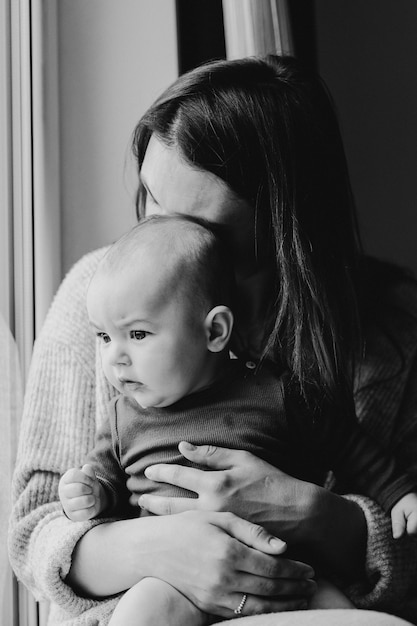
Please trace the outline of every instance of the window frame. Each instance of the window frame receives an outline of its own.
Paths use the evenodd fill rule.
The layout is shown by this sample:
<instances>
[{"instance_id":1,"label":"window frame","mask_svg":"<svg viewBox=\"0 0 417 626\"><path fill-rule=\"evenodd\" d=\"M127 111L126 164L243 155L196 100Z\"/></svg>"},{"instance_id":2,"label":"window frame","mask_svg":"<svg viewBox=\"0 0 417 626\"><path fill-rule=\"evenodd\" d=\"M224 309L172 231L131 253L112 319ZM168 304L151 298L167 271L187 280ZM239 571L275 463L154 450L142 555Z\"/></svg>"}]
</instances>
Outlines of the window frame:
<instances>
[{"instance_id":1,"label":"window frame","mask_svg":"<svg viewBox=\"0 0 417 626\"><path fill-rule=\"evenodd\" d=\"M43 2L39 0L0 0L0 300L0 312L14 337L19 355L22 383L25 384L35 337L42 324L54 292L59 284L61 273L59 204L59 154L56 2ZM11 616L13 626L41 626L47 623L48 604L37 603L30 592L16 580L10 568L6 584L12 595L10 603L1 609Z\"/></svg>"}]
</instances>

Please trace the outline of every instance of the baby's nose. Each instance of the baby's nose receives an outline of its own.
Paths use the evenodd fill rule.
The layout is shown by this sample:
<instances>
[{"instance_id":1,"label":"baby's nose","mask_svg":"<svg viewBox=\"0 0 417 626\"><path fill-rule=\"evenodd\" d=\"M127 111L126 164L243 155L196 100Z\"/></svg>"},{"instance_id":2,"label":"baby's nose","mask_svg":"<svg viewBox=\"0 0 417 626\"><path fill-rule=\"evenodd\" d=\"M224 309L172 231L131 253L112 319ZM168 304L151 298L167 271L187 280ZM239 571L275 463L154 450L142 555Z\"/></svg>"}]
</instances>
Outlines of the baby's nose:
<instances>
[{"instance_id":1,"label":"baby's nose","mask_svg":"<svg viewBox=\"0 0 417 626\"><path fill-rule=\"evenodd\" d=\"M116 366L119 365L129 365L131 364L131 360L129 355L127 351L121 346L114 346L114 348L112 356L112 364Z\"/></svg>"}]
</instances>

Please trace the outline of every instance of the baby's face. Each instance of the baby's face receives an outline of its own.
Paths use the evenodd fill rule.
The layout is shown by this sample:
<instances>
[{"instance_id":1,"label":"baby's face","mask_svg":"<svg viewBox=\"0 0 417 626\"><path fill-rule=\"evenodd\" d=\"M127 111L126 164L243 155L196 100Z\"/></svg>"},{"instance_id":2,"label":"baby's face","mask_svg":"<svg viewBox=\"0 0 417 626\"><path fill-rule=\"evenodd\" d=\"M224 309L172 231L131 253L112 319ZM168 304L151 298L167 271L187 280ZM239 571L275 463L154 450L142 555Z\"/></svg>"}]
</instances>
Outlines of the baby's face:
<instances>
[{"instance_id":1,"label":"baby's face","mask_svg":"<svg viewBox=\"0 0 417 626\"><path fill-rule=\"evenodd\" d=\"M99 271L93 279L87 295L87 307L90 320L99 340L103 370L110 383L123 394L133 398L144 408L169 406L181 398L210 384L209 354L204 324L204 315L192 312L192 305L186 299L173 296L158 277L154 267L143 267L140 272L136 267L115 273Z\"/></svg>"}]
</instances>

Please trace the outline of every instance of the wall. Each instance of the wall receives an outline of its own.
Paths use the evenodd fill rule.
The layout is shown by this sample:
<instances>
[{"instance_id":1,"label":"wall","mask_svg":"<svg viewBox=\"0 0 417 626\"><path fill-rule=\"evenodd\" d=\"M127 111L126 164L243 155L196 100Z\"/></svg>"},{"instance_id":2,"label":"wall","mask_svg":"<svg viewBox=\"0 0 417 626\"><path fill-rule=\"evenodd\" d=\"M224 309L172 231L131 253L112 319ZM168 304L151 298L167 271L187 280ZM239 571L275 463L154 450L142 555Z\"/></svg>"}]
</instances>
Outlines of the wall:
<instances>
[{"instance_id":1,"label":"wall","mask_svg":"<svg viewBox=\"0 0 417 626\"><path fill-rule=\"evenodd\" d=\"M155 98L177 75L177 58L175 8L175 0L58 0L58 13L60 149L60 184L62 219L62 258L64 272L85 252L113 241L135 221L133 206L136 178L132 173L133 168L128 159L130 137L137 120Z\"/></svg>"},{"instance_id":2,"label":"wall","mask_svg":"<svg viewBox=\"0 0 417 626\"><path fill-rule=\"evenodd\" d=\"M331 90L337 106L342 127L366 250L371 253L410 266L417 272L417 209L416 186L417 151L417 2L413 0L331 0L315 0L319 70Z\"/></svg>"}]
</instances>

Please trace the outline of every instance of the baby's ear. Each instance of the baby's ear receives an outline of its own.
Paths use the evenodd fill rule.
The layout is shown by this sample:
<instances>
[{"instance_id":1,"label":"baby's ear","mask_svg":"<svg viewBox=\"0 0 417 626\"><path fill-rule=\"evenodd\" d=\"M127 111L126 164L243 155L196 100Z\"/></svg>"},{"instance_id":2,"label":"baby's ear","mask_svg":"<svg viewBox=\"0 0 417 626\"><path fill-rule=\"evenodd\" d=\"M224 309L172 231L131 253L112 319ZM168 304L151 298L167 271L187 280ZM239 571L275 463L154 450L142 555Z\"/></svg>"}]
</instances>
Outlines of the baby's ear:
<instances>
[{"instance_id":1,"label":"baby's ear","mask_svg":"<svg viewBox=\"0 0 417 626\"><path fill-rule=\"evenodd\" d=\"M232 332L234 319L233 314L229 307L223 305L219 305L210 310L205 319L205 325L207 340L207 347L210 352L221 352L228 344Z\"/></svg>"}]
</instances>

